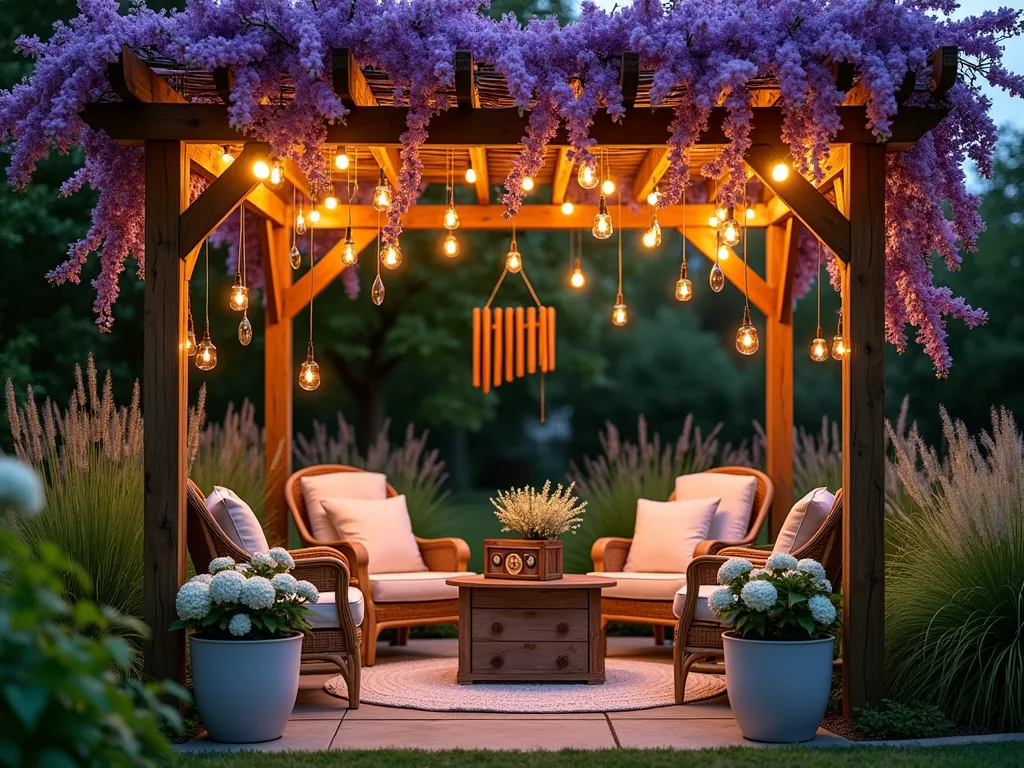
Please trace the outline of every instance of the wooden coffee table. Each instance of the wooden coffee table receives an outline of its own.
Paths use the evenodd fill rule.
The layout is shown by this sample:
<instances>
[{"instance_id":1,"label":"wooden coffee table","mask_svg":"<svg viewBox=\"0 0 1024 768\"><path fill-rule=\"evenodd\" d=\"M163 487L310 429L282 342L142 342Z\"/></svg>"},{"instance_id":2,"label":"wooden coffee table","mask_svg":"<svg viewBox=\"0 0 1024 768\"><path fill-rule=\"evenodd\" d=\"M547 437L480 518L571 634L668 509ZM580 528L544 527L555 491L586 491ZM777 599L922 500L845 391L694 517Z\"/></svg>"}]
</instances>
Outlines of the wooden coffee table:
<instances>
[{"instance_id":1,"label":"wooden coffee table","mask_svg":"<svg viewBox=\"0 0 1024 768\"><path fill-rule=\"evenodd\" d=\"M457 679L459 683L488 682L577 682L600 683L605 681L605 651L601 625L601 589L616 585L614 579L582 575L565 575L562 579L536 582L467 576L448 579L447 584L459 587L459 663Z\"/></svg>"}]
</instances>

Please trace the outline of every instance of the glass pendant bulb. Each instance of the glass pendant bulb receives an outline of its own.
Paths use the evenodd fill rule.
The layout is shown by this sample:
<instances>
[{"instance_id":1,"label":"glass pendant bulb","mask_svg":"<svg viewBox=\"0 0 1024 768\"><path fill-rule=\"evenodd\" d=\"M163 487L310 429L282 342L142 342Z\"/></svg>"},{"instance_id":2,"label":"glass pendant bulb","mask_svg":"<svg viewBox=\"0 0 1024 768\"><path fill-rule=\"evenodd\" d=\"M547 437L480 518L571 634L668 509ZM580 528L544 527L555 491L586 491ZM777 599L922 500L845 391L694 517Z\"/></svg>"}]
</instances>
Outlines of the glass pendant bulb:
<instances>
[{"instance_id":1,"label":"glass pendant bulb","mask_svg":"<svg viewBox=\"0 0 1024 768\"><path fill-rule=\"evenodd\" d=\"M741 232L739 222L735 219L733 208L729 208L726 218L722 221L721 228L722 241L729 246L733 246L739 243Z\"/></svg>"},{"instance_id":2,"label":"glass pendant bulb","mask_svg":"<svg viewBox=\"0 0 1024 768\"><path fill-rule=\"evenodd\" d=\"M381 263L385 268L393 270L398 268L402 263L402 253L399 244L396 242L388 244L381 258Z\"/></svg>"},{"instance_id":3,"label":"glass pendant bulb","mask_svg":"<svg viewBox=\"0 0 1024 768\"><path fill-rule=\"evenodd\" d=\"M239 311L247 310L249 302L248 297L248 288L242 284L240 274L236 274L236 279L230 294L230 306L232 310Z\"/></svg>"},{"instance_id":4,"label":"glass pendant bulb","mask_svg":"<svg viewBox=\"0 0 1024 768\"><path fill-rule=\"evenodd\" d=\"M719 218L715 215L711 215L708 220L708 226L712 228L717 228L719 224Z\"/></svg>"},{"instance_id":5,"label":"glass pendant bulb","mask_svg":"<svg viewBox=\"0 0 1024 768\"><path fill-rule=\"evenodd\" d=\"M373 199L373 207L376 211L381 212L387 211L391 207L392 198L391 191L385 179L383 170L381 170L379 176L379 180L374 192Z\"/></svg>"},{"instance_id":6,"label":"glass pendant bulb","mask_svg":"<svg viewBox=\"0 0 1024 768\"><path fill-rule=\"evenodd\" d=\"M306 360L300 366L298 382L300 387L304 390L309 391L315 391L320 385L321 381L319 364L314 360L313 346L311 342L308 347Z\"/></svg>"},{"instance_id":7,"label":"glass pendant bulb","mask_svg":"<svg viewBox=\"0 0 1024 768\"><path fill-rule=\"evenodd\" d=\"M344 152L337 154L335 160L335 165L338 170L344 171L348 169L350 162L348 155Z\"/></svg>"},{"instance_id":8,"label":"glass pendant bulb","mask_svg":"<svg viewBox=\"0 0 1024 768\"><path fill-rule=\"evenodd\" d=\"M309 219L311 223L315 224L320 221L321 215L319 211L315 208L310 211L309 215Z\"/></svg>"},{"instance_id":9,"label":"glass pendant bulb","mask_svg":"<svg viewBox=\"0 0 1024 768\"><path fill-rule=\"evenodd\" d=\"M450 231L457 229L460 224L460 219L452 201L449 205L444 214L443 223L444 228Z\"/></svg>"},{"instance_id":10,"label":"glass pendant bulb","mask_svg":"<svg viewBox=\"0 0 1024 768\"><path fill-rule=\"evenodd\" d=\"M282 168L276 164L271 167L267 183L271 188L276 189L281 188L284 182L284 176Z\"/></svg>"},{"instance_id":11,"label":"glass pendant bulb","mask_svg":"<svg viewBox=\"0 0 1024 768\"><path fill-rule=\"evenodd\" d=\"M730 257L732 253L730 249L726 244L722 243L719 247L717 253L719 261L725 261Z\"/></svg>"},{"instance_id":12,"label":"glass pendant bulb","mask_svg":"<svg viewBox=\"0 0 1024 768\"><path fill-rule=\"evenodd\" d=\"M648 248L654 248L660 246L662 242L662 231L655 212L651 225L645 231L642 238L643 245Z\"/></svg>"},{"instance_id":13,"label":"glass pendant bulb","mask_svg":"<svg viewBox=\"0 0 1024 768\"><path fill-rule=\"evenodd\" d=\"M518 250L516 241L514 239L511 244L509 252L507 253L505 266L508 272L513 273L518 273L522 268L522 256Z\"/></svg>"},{"instance_id":14,"label":"glass pendant bulb","mask_svg":"<svg viewBox=\"0 0 1024 768\"><path fill-rule=\"evenodd\" d=\"M709 277L709 285L714 292L720 292L724 289L725 283L725 275L717 261L712 267Z\"/></svg>"},{"instance_id":15,"label":"glass pendant bulb","mask_svg":"<svg viewBox=\"0 0 1024 768\"><path fill-rule=\"evenodd\" d=\"M242 346L247 346L252 342L253 331L251 323L246 313L240 322L237 333L238 339Z\"/></svg>"},{"instance_id":16,"label":"glass pendant bulb","mask_svg":"<svg viewBox=\"0 0 1024 768\"><path fill-rule=\"evenodd\" d=\"M582 270L578 258L575 267L570 278L570 284L573 288L578 290L582 288L586 285L586 275Z\"/></svg>"},{"instance_id":17,"label":"glass pendant bulb","mask_svg":"<svg viewBox=\"0 0 1024 768\"><path fill-rule=\"evenodd\" d=\"M570 201L567 200L561 204L561 212L565 215L571 215L574 211L574 204Z\"/></svg>"},{"instance_id":18,"label":"glass pendant bulb","mask_svg":"<svg viewBox=\"0 0 1024 768\"><path fill-rule=\"evenodd\" d=\"M827 342L821 335L821 330L819 326L816 337L812 341L810 348L810 356L813 361L818 362L823 362L827 360L829 356L829 347Z\"/></svg>"},{"instance_id":19,"label":"glass pendant bulb","mask_svg":"<svg viewBox=\"0 0 1024 768\"><path fill-rule=\"evenodd\" d=\"M745 216L748 221L753 219L755 215L755 212L753 208L748 206L745 211Z\"/></svg>"},{"instance_id":20,"label":"glass pendant bulb","mask_svg":"<svg viewBox=\"0 0 1024 768\"><path fill-rule=\"evenodd\" d=\"M190 322L186 340L186 349L188 357L195 357L197 353L197 341L195 333Z\"/></svg>"},{"instance_id":21,"label":"glass pendant bulb","mask_svg":"<svg viewBox=\"0 0 1024 768\"><path fill-rule=\"evenodd\" d=\"M208 328L197 348L197 352L195 358L197 368L204 371L209 371L216 367L217 361L217 350L210 337Z\"/></svg>"},{"instance_id":22,"label":"glass pendant bulb","mask_svg":"<svg viewBox=\"0 0 1024 768\"><path fill-rule=\"evenodd\" d=\"M466 169L465 175L465 179L467 183L471 184L475 184L477 180L477 174L474 168L471 167Z\"/></svg>"},{"instance_id":23,"label":"glass pendant bulb","mask_svg":"<svg viewBox=\"0 0 1024 768\"><path fill-rule=\"evenodd\" d=\"M756 328L751 321L749 308L744 308L743 322L736 332L736 349L742 354L747 355L751 355L758 351L759 345L758 337Z\"/></svg>"},{"instance_id":24,"label":"glass pendant bulb","mask_svg":"<svg viewBox=\"0 0 1024 768\"><path fill-rule=\"evenodd\" d=\"M459 254L459 244L457 239L454 234L449 233L444 240L443 245L443 253L449 258L456 258Z\"/></svg>"},{"instance_id":25,"label":"glass pendant bulb","mask_svg":"<svg viewBox=\"0 0 1024 768\"><path fill-rule=\"evenodd\" d=\"M628 308L624 302L621 292L617 297L615 305L613 306L612 319L613 324L617 326L624 326L628 320Z\"/></svg>"},{"instance_id":26,"label":"glass pendant bulb","mask_svg":"<svg viewBox=\"0 0 1024 768\"><path fill-rule=\"evenodd\" d=\"M375 305L379 306L383 303L385 296L385 287L380 275L378 274L373 282L371 290L371 299Z\"/></svg>"},{"instance_id":27,"label":"glass pendant bulb","mask_svg":"<svg viewBox=\"0 0 1024 768\"><path fill-rule=\"evenodd\" d=\"M838 333L832 338L831 353L832 358L836 360L842 360L847 353L848 349L845 343L845 339L841 333Z\"/></svg>"},{"instance_id":28,"label":"glass pendant bulb","mask_svg":"<svg viewBox=\"0 0 1024 768\"><path fill-rule=\"evenodd\" d=\"M524 192L529 192L533 190L535 185L533 178L529 176L525 176L522 180L521 187Z\"/></svg>"},{"instance_id":29,"label":"glass pendant bulb","mask_svg":"<svg viewBox=\"0 0 1024 768\"><path fill-rule=\"evenodd\" d=\"M646 199L648 204L655 207L658 203L660 198L660 191L656 188L648 194Z\"/></svg>"},{"instance_id":30,"label":"glass pendant bulb","mask_svg":"<svg viewBox=\"0 0 1024 768\"><path fill-rule=\"evenodd\" d=\"M305 233L307 228L306 225L306 221L301 206L296 217L294 228L295 234L301 235Z\"/></svg>"},{"instance_id":31,"label":"glass pendant bulb","mask_svg":"<svg viewBox=\"0 0 1024 768\"><path fill-rule=\"evenodd\" d=\"M609 195L613 194L616 188L615 182L611 178L605 179L602 183L601 188L602 194Z\"/></svg>"},{"instance_id":32,"label":"glass pendant bulb","mask_svg":"<svg viewBox=\"0 0 1024 768\"><path fill-rule=\"evenodd\" d=\"M347 266L353 266L357 264L358 260L358 250L352 236L352 230L349 225L346 230L341 257L342 263Z\"/></svg>"},{"instance_id":33,"label":"glass pendant bulb","mask_svg":"<svg viewBox=\"0 0 1024 768\"><path fill-rule=\"evenodd\" d=\"M270 177L271 169L269 165L264 160L259 160L253 163L252 169L255 177L260 180L266 180Z\"/></svg>"},{"instance_id":34,"label":"glass pendant bulb","mask_svg":"<svg viewBox=\"0 0 1024 768\"><path fill-rule=\"evenodd\" d=\"M295 270L299 269L301 262L301 254L296 245L293 245L289 252L289 263L292 269Z\"/></svg>"},{"instance_id":35,"label":"glass pendant bulb","mask_svg":"<svg viewBox=\"0 0 1024 768\"><path fill-rule=\"evenodd\" d=\"M675 299L682 302L688 301L692 299L693 291L692 283L687 277L681 277L677 282L675 288Z\"/></svg>"},{"instance_id":36,"label":"glass pendant bulb","mask_svg":"<svg viewBox=\"0 0 1024 768\"><path fill-rule=\"evenodd\" d=\"M595 168L590 164L585 162L580 164L577 176L577 180L581 188L586 189L593 189L598 185L599 181Z\"/></svg>"},{"instance_id":37,"label":"glass pendant bulb","mask_svg":"<svg viewBox=\"0 0 1024 768\"><path fill-rule=\"evenodd\" d=\"M612 218L608 211L605 197L602 193L599 198L599 211L594 217L592 231L593 236L598 239L607 239L611 237L614 230Z\"/></svg>"},{"instance_id":38,"label":"glass pendant bulb","mask_svg":"<svg viewBox=\"0 0 1024 768\"><path fill-rule=\"evenodd\" d=\"M332 195L328 195L324 200L324 205L327 209L332 210L336 209L339 203L337 198Z\"/></svg>"}]
</instances>

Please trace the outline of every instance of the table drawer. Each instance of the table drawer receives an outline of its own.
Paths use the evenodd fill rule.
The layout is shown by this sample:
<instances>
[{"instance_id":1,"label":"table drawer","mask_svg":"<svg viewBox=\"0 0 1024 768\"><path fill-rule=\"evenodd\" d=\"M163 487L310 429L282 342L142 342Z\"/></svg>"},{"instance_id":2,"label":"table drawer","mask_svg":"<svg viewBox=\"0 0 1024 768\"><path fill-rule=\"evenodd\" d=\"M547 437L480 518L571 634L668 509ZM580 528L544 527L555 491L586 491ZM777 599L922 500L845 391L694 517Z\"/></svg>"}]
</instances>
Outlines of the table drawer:
<instances>
[{"instance_id":1,"label":"table drawer","mask_svg":"<svg viewBox=\"0 0 1024 768\"><path fill-rule=\"evenodd\" d=\"M550 641L565 641L584 642L588 641L589 613L587 609L479 609L472 611L472 640L545 642Z\"/></svg>"},{"instance_id":2,"label":"table drawer","mask_svg":"<svg viewBox=\"0 0 1024 768\"><path fill-rule=\"evenodd\" d=\"M580 589L548 589L538 586L537 588L527 587L515 589L489 588L477 588L472 590L472 606L474 610L483 608L502 609L570 609L574 608L585 609L588 605L590 590Z\"/></svg>"},{"instance_id":3,"label":"table drawer","mask_svg":"<svg viewBox=\"0 0 1024 768\"><path fill-rule=\"evenodd\" d=\"M490 673L517 674L536 673L540 676L589 672L589 645L585 642L510 642L478 641L474 639L471 650L472 656L471 669L472 673Z\"/></svg>"}]
</instances>

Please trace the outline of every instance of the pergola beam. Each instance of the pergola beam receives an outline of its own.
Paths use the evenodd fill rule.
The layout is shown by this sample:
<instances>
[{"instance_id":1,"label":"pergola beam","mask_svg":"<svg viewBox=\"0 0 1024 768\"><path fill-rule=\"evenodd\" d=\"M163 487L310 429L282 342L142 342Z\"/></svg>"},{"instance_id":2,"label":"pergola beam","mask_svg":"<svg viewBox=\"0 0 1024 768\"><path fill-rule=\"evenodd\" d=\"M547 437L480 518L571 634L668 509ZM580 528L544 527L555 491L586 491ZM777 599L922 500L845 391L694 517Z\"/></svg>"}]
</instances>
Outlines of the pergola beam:
<instances>
[{"instance_id":1,"label":"pergola beam","mask_svg":"<svg viewBox=\"0 0 1024 768\"><path fill-rule=\"evenodd\" d=\"M155 72L128 47L124 46L117 62L109 64L107 71L111 88L124 102L139 103L165 103L188 104L187 99L179 93L161 76Z\"/></svg>"},{"instance_id":2,"label":"pergola beam","mask_svg":"<svg viewBox=\"0 0 1024 768\"><path fill-rule=\"evenodd\" d=\"M290 218L284 202L264 185L260 184L251 190L244 202L247 207L259 216L269 219L279 226L287 225ZM228 167L232 167L235 163L228 165L222 160L220 147L210 144L193 144L188 146L187 152L191 170L214 182Z\"/></svg>"},{"instance_id":3,"label":"pergola beam","mask_svg":"<svg viewBox=\"0 0 1024 768\"><path fill-rule=\"evenodd\" d=\"M399 150L395 148L385 147L371 147L369 150L383 173L394 189L400 188L399 177L402 162Z\"/></svg>"},{"instance_id":4,"label":"pergola beam","mask_svg":"<svg viewBox=\"0 0 1024 768\"><path fill-rule=\"evenodd\" d=\"M750 302L764 314L770 316L774 311L776 299L774 290L749 266L745 267L742 260L736 253L729 249L730 257L717 262L725 275L739 290L743 290L745 269ZM715 231L708 227L690 227L683 233L688 241L711 262L716 261L718 244ZM690 210L697 206L689 205ZM713 204L709 208L714 209Z\"/></svg>"},{"instance_id":5,"label":"pergola beam","mask_svg":"<svg viewBox=\"0 0 1024 768\"><path fill-rule=\"evenodd\" d=\"M281 312L283 319L290 320L309 304L310 300L327 287L346 267L341 261L342 241L339 241L317 261L312 270L307 272L284 292ZM353 228L353 239L360 252L376 239L376 229Z\"/></svg>"},{"instance_id":6,"label":"pergola beam","mask_svg":"<svg viewBox=\"0 0 1024 768\"><path fill-rule=\"evenodd\" d=\"M560 205L565 201L568 185L571 179L574 163L569 158L569 153L570 149L567 147L559 147L558 154L553 176L551 200L552 205Z\"/></svg>"},{"instance_id":7,"label":"pergola beam","mask_svg":"<svg viewBox=\"0 0 1024 768\"><path fill-rule=\"evenodd\" d=\"M475 185L478 202L481 206L490 204L490 189L489 172L486 149L482 147L469 147L470 165L476 173L476 178Z\"/></svg>"},{"instance_id":8,"label":"pergola beam","mask_svg":"<svg viewBox=\"0 0 1024 768\"><path fill-rule=\"evenodd\" d=\"M455 85L457 105L461 109L475 109L480 107L480 101L475 79L475 65L472 53L465 51L457 51L455 55Z\"/></svg>"},{"instance_id":9,"label":"pergola beam","mask_svg":"<svg viewBox=\"0 0 1024 768\"><path fill-rule=\"evenodd\" d=\"M289 231L286 227L274 227L264 221L259 231L261 248L264 255L263 264L266 298L264 354L265 358L264 384L265 471L264 479L265 517L264 529L271 545L286 545L288 529L285 502L285 484L291 473L292 441L292 386L294 372L293 337L292 320L283 314L283 298L291 283L292 271L288 263Z\"/></svg>"},{"instance_id":10,"label":"pergola beam","mask_svg":"<svg viewBox=\"0 0 1024 768\"><path fill-rule=\"evenodd\" d=\"M639 88L640 66L640 57L638 52L627 51L621 54L619 83L621 88L623 106L628 109L634 106Z\"/></svg>"},{"instance_id":11,"label":"pergola beam","mask_svg":"<svg viewBox=\"0 0 1024 768\"><path fill-rule=\"evenodd\" d=\"M669 167L668 149L663 147L652 147L648 151L634 179L633 192L634 199L640 202L646 201L647 196L656 186Z\"/></svg>"}]
</instances>

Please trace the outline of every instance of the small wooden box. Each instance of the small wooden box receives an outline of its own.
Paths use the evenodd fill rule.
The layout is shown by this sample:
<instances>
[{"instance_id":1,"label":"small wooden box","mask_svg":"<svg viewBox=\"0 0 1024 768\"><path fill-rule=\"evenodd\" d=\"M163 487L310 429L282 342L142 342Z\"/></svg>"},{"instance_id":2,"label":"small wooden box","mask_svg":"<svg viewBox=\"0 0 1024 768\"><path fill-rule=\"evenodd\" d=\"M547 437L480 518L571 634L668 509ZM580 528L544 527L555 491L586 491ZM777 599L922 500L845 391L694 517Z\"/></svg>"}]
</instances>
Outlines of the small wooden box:
<instances>
[{"instance_id":1,"label":"small wooden box","mask_svg":"<svg viewBox=\"0 0 1024 768\"><path fill-rule=\"evenodd\" d=\"M546 581L560 579L563 575L563 540L485 539L484 544L484 577L489 578L519 580Z\"/></svg>"}]
</instances>

